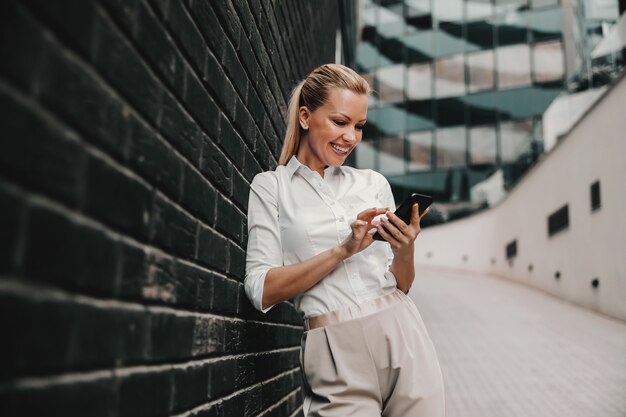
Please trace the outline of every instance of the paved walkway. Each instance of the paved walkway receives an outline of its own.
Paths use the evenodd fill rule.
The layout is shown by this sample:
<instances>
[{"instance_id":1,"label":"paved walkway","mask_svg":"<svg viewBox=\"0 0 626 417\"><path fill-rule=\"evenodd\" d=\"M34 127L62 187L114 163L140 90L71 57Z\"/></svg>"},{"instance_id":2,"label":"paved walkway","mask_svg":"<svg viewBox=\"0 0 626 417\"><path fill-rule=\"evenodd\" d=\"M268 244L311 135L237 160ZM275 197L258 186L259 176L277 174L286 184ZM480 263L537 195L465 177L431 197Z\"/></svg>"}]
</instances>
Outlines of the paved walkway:
<instances>
[{"instance_id":1,"label":"paved walkway","mask_svg":"<svg viewBox=\"0 0 626 417\"><path fill-rule=\"evenodd\" d=\"M448 417L626 417L626 324L597 314L524 286L488 276L469 275L451 271L418 269L416 280L410 294L421 313L438 352L446 387Z\"/></svg>"}]
</instances>

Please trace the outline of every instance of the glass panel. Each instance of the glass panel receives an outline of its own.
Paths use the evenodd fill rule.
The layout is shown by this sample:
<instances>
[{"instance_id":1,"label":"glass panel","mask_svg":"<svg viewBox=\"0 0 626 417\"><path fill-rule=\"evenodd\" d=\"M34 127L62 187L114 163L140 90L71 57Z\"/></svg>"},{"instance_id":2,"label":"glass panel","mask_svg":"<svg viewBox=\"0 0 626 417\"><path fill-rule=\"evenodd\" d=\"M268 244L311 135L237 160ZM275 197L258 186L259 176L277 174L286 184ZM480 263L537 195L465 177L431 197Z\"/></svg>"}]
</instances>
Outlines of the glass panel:
<instances>
[{"instance_id":1,"label":"glass panel","mask_svg":"<svg viewBox=\"0 0 626 417\"><path fill-rule=\"evenodd\" d=\"M551 8L553 9L540 10L534 11L530 13L529 25L532 36L532 41L537 42L537 41L553 39L561 37L563 28L562 27L562 12L560 8Z\"/></svg>"},{"instance_id":2,"label":"glass panel","mask_svg":"<svg viewBox=\"0 0 626 417\"><path fill-rule=\"evenodd\" d=\"M368 96L368 106L375 107L377 106L379 101L378 100L377 87L375 84L375 79L373 74L369 73L361 73L360 75L367 81L371 89L374 90L372 94Z\"/></svg>"},{"instance_id":3,"label":"glass panel","mask_svg":"<svg viewBox=\"0 0 626 417\"><path fill-rule=\"evenodd\" d=\"M392 6L378 8L378 32L384 37L395 37L404 34L405 28L405 23L403 15L403 4L397 4Z\"/></svg>"},{"instance_id":4,"label":"glass panel","mask_svg":"<svg viewBox=\"0 0 626 417\"><path fill-rule=\"evenodd\" d=\"M562 79L564 75L564 58L560 40L555 42L549 42L535 45L533 49L533 53L534 73L535 81L542 82Z\"/></svg>"},{"instance_id":5,"label":"glass panel","mask_svg":"<svg viewBox=\"0 0 626 417\"><path fill-rule=\"evenodd\" d=\"M405 126L406 113L403 108L401 108L394 106L388 106L380 108L370 109L368 113L368 125L371 117L376 124L378 129L385 135L394 135L404 132Z\"/></svg>"},{"instance_id":6,"label":"glass panel","mask_svg":"<svg viewBox=\"0 0 626 417\"><path fill-rule=\"evenodd\" d=\"M462 33L455 34L448 33L442 30L434 33L433 36L434 57L441 57L459 53L475 51L481 49L478 47L468 43L463 39ZM448 28L452 28L452 26L447 26Z\"/></svg>"},{"instance_id":7,"label":"glass panel","mask_svg":"<svg viewBox=\"0 0 626 417\"><path fill-rule=\"evenodd\" d=\"M470 138L470 165L485 164L496 164L496 133L495 126L481 126L469 130Z\"/></svg>"},{"instance_id":8,"label":"glass panel","mask_svg":"<svg viewBox=\"0 0 626 417\"><path fill-rule=\"evenodd\" d=\"M504 14L519 10L524 10L528 4L528 0L495 0L495 10L496 14Z\"/></svg>"},{"instance_id":9,"label":"glass panel","mask_svg":"<svg viewBox=\"0 0 626 417\"><path fill-rule=\"evenodd\" d=\"M503 46L523 43L524 44L528 43L528 19L529 21L528 13L511 13L498 17L495 21L496 24L497 38L498 45Z\"/></svg>"},{"instance_id":10,"label":"glass panel","mask_svg":"<svg viewBox=\"0 0 626 417\"><path fill-rule=\"evenodd\" d=\"M404 107L406 110L406 130L409 131L431 129L435 127L433 119L433 106L436 101L432 100L415 100L411 101L407 101Z\"/></svg>"},{"instance_id":11,"label":"glass panel","mask_svg":"<svg viewBox=\"0 0 626 417\"><path fill-rule=\"evenodd\" d=\"M466 21L484 19L491 17L493 14L493 5L491 4L491 0L467 0L466 5Z\"/></svg>"},{"instance_id":12,"label":"glass panel","mask_svg":"<svg viewBox=\"0 0 626 417\"><path fill-rule=\"evenodd\" d=\"M387 103L403 101L404 83L404 65L401 64L382 68L377 71L377 75L379 98L381 103Z\"/></svg>"},{"instance_id":13,"label":"glass panel","mask_svg":"<svg viewBox=\"0 0 626 417\"><path fill-rule=\"evenodd\" d=\"M487 92L471 94L463 97L463 101L465 102L467 108L469 125L473 126L491 123L495 123L496 117L496 113L498 106L497 102L498 92L496 91L489 91Z\"/></svg>"},{"instance_id":14,"label":"glass panel","mask_svg":"<svg viewBox=\"0 0 626 417\"><path fill-rule=\"evenodd\" d=\"M363 6L360 11L361 23L364 26L376 26L377 19L377 15L378 7L369 7Z\"/></svg>"},{"instance_id":15,"label":"glass panel","mask_svg":"<svg viewBox=\"0 0 626 417\"><path fill-rule=\"evenodd\" d=\"M407 29L408 31L415 30L423 30L432 28L432 18L430 4L430 0L405 0Z\"/></svg>"},{"instance_id":16,"label":"glass panel","mask_svg":"<svg viewBox=\"0 0 626 417\"><path fill-rule=\"evenodd\" d=\"M432 69L431 64L414 64L408 66L407 71L407 95L409 99L420 99L432 97Z\"/></svg>"},{"instance_id":17,"label":"glass panel","mask_svg":"<svg viewBox=\"0 0 626 417\"><path fill-rule=\"evenodd\" d=\"M454 128L437 129L436 134L436 143L437 165L439 167L445 167L464 166L466 162L466 133L464 127L456 127Z\"/></svg>"},{"instance_id":18,"label":"glass panel","mask_svg":"<svg viewBox=\"0 0 626 417\"><path fill-rule=\"evenodd\" d=\"M406 60L407 63L431 61L430 60L435 56L433 38L433 31L427 31L423 32L417 32L411 35L404 37L402 41L404 45Z\"/></svg>"},{"instance_id":19,"label":"glass panel","mask_svg":"<svg viewBox=\"0 0 626 417\"><path fill-rule=\"evenodd\" d=\"M431 166L432 131L424 131L422 132L413 132L407 136L407 144L409 157L408 166L409 171L425 170L429 170Z\"/></svg>"},{"instance_id":20,"label":"glass panel","mask_svg":"<svg viewBox=\"0 0 626 417\"><path fill-rule=\"evenodd\" d=\"M492 22L484 21L478 21L476 22L471 22L466 24L466 38L468 43L479 49L492 49L494 46L494 25Z\"/></svg>"},{"instance_id":21,"label":"glass panel","mask_svg":"<svg viewBox=\"0 0 626 417\"><path fill-rule=\"evenodd\" d=\"M498 84L499 88L506 88L530 84L530 50L528 45L516 45L497 49L497 56Z\"/></svg>"},{"instance_id":22,"label":"glass panel","mask_svg":"<svg viewBox=\"0 0 626 417\"><path fill-rule=\"evenodd\" d=\"M533 127L532 120L527 120L523 121L512 121L500 123L501 162L514 162L522 155L530 151L530 145L532 141L533 133Z\"/></svg>"},{"instance_id":23,"label":"glass panel","mask_svg":"<svg viewBox=\"0 0 626 417\"><path fill-rule=\"evenodd\" d=\"M463 55L458 55L448 58L440 59L435 62L435 70L436 76L435 93L436 97L445 97L463 95L465 92L464 69L464 64Z\"/></svg>"},{"instance_id":24,"label":"glass panel","mask_svg":"<svg viewBox=\"0 0 626 417\"><path fill-rule=\"evenodd\" d=\"M434 0L433 3L433 16L435 21L442 22L461 22L463 19L463 0Z\"/></svg>"},{"instance_id":25,"label":"glass panel","mask_svg":"<svg viewBox=\"0 0 626 417\"><path fill-rule=\"evenodd\" d=\"M356 156L356 164L359 168L368 169L376 169L375 161L377 152L374 146L374 141L371 139L363 139L359 145L355 148Z\"/></svg>"},{"instance_id":26,"label":"glass panel","mask_svg":"<svg viewBox=\"0 0 626 417\"><path fill-rule=\"evenodd\" d=\"M468 84L468 91L473 92L488 89L493 89L495 80L494 75L494 58L493 51L486 51L482 52L467 55L467 72L469 77Z\"/></svg>"},{"instance_id":27,"label":"glass panel","mask_svg":"<svg viewBox=\"0 0 626 417\"><path fill-rule=\"evenodd\" d=\"M405 174L404 145L404 140L401 138L396 136L394 137L388 137L382 138L379 142L379 172L386 175L401 174Z\"/></svg>"},{"instance_id":28,"label":"glass panel","mask_svg":"<svg viewBox=\"0 0 626 417\"><path fill-rule=\"evenodd\" d=\"M530 0L531 2L531 7L533 8L537 8L555 5L558 5L559 1L560 0Z\"/></svg>"}]
</instances>

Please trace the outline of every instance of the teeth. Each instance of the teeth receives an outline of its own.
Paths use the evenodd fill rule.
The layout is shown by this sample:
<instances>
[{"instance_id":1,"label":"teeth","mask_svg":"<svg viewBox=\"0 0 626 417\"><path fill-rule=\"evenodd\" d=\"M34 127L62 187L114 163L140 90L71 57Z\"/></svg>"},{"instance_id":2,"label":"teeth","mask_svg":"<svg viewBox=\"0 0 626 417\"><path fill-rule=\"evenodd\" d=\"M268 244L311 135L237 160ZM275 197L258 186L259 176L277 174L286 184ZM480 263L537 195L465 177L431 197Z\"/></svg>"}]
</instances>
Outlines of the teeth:
<instances>
[{"instance_id":1,"label":"teeth","mask_svg":"<svg viewBox=\"0 0 626 417\"><path fill-rule=\"evenodd\" d=\"M348 148L344 148L337 146L339 145L331 144L334 148L341 152L345 152L344 153L348 151Z\"/></svg>"}]
</instances>

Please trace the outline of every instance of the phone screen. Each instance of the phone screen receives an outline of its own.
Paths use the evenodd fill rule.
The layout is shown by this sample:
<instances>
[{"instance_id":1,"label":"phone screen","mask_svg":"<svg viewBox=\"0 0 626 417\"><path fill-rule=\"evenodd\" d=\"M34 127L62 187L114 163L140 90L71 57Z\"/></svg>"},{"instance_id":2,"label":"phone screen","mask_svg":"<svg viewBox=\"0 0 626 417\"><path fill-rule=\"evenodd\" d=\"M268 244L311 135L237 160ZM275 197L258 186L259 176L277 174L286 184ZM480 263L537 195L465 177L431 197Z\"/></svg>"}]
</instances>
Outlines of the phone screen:
<instances>
[{"instance_id":1,"label":"phone screen","mask_svg":"<svg viewBox=\"0 0 626 417\"><path fill-rule=\"evenodd\" d=\"M403 201L401 205L397 208L394 214L403 220L406 224L410 224L413 203L417 203L419 206L419 214L421 215L431 204L434 199L430 196L426 195L417 193L413 193ZM373 239L381 241L385 241L384 237L378 232L373 235Z\"/></svg>"}]
</instances>

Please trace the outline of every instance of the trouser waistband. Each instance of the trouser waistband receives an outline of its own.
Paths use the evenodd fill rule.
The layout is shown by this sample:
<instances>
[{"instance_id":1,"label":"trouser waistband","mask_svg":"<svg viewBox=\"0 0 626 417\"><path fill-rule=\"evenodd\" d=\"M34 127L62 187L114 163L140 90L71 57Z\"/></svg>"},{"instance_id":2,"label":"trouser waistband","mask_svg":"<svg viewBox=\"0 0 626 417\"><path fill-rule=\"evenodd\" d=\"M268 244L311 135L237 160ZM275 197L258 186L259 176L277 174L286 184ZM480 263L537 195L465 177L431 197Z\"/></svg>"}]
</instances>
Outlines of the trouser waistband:
<instances>
[{"instance_id":1,"label":"trouser waistband","mask_svg":"<svg viewBox=\"0 0 626 417\"><path fill-rule=\"evenodd\" d=\"M348 307L304 319L304 325L305 331L341 322L359 318L369 315L390 306L405 300L407 296L400 289L396 288L393 292L377 298L369 300L357 305L353 305Z\"/></svg>"}]
</instances>

